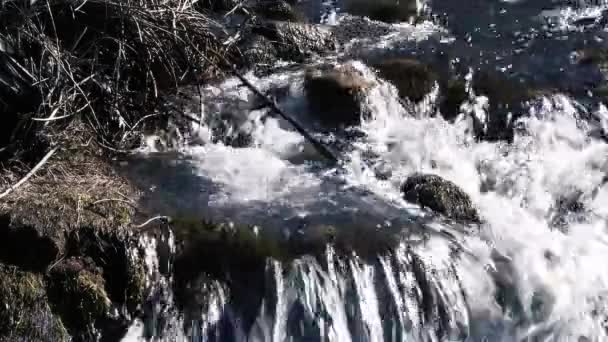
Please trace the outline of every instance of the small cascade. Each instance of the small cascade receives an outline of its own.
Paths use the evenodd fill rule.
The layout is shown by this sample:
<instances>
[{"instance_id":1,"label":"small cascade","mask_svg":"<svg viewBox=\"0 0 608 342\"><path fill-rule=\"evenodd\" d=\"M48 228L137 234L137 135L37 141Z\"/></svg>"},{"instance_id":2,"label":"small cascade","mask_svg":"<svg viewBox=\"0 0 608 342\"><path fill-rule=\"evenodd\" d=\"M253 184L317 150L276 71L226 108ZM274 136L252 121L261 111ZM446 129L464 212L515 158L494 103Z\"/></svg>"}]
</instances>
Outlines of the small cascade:
<instances>
[{"instance_id":1,"label":"small cascade","mask_svg":"<svg viewBox=\"0 0 608 342\"><path fill-rule=\"evenodd\" d=\"M255 319L239 316L239 312L244 312L239 303L232 302L224 286L212 280L198 284L199 293L204 298L205 307L198 310L198 318L186 312L192 323L185 322L189 337L194 341L234 341L249 340L274 342L312 340L327 341L367 341L371 342L413 340L419 341L467 337L468 313L466 298L457 278L454 273L455 267L452 260L423 260L429 256L417 254L409 247L402 243L396 250L372 260L364 260L356 255L346 256L338 255L332 248L328 248L322 259L306 256L288 263L268 260L265 268L264 281L265 292L258 308L246 311L255 313ZM249 327L243 323L248 321L253 322Z\"/></svg>"}]
</instances>

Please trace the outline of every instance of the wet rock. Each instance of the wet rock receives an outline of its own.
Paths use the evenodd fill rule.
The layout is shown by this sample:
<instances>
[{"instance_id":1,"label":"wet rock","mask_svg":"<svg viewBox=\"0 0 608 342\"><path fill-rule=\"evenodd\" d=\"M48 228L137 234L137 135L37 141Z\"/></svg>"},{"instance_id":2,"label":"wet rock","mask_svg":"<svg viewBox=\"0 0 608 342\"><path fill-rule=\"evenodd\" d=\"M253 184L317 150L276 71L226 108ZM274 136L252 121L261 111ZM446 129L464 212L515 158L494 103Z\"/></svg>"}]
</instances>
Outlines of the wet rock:
<instances>
[{"instance_id":1,"label":"wet rock","mask_svg":"<svg viewBox=\"0 0 608 342\"><path fill-rule=\"evenodd\" d=\"M523 111L523 105L535 96L535 91L531 86L509 78L498 72L481 71L475 73L473 79L473 89L476 95L485 95L489 100L489 105L487 121L478 126L486 126L485 131L478 129L476 133L478 139L490 141L505 140L512 141L514 133L513 130L513 123Z\"/></svg>"},{"instance_id":2,"label":"wet rock","mask_svg":"<svg viewBox=\"0 0 608 342\"><path fill-rule=\"evenodd\" d=\"M401 97L406 98L412 101L417 102L421 100L431 91L437 80L437 75L432 71L430 67L414 59L403 58L397 59L390 59L374 65L374 68L378 70L381 77L393 83L397 88Z\"/></svg>"},{"instance_id":3,"label":"wet rock","mask_svg":"<svg viewBox=\"0 0 608 342\"><path fill-rule=\"evenodd\" d=\"M271 21L256 26L252 31L256 34L263 36L272 41L280 59L295 61L303 61L313 56L335 51L336 47L335 39L332 32L329 28L322 25L289 22Z\"/></svg>"},{"instance_id":4,"label":"wet rock","mask_svg":"<svg viewBox=\"0 0 608 342\"><path fill-rule=\"evenodd\" d=\"M69 338L68 334L61 321L50 309L43 279L40 274L20 271L15 267L0 264L0 341L65 341Z\"/></svg>"},{"instance_id":5,"label":"wet rock","mask_svg":"<svg viewBox=\"0 0 608 342\"><path fill-rule=\"evenodd\" d=\"M304 86L308 102L312 113L316 115L323 124L334 127L355 125L359 123L363 112L361 101L364 91L371 86L370 82L365 79L361 73L352 66L347 64L339 67L326 67L307 70L305 77Z\"/></svg>"},{"instance_id":6,"label":"wet rock","mask_svg":"<svg viewBox=\"0 0 608 342\"><path fill-rule=\"evenodd\" d=\"M434 211L442 214L449 218L466 221L479 222L479 216L468 195L454 183L435 175L425 174L415 174L408 177L401 187L401 191L405 200L430 209Z\"/></svg>"},{"instance_id":7,"label":"wet rock","mask_svg":"<svg viewBox=\"0 0 608 342\"><path fill-rule=\"evenodd\" d=\"M373 20L388 22L400 22L413 20L417 15L419 11L418 5L419 1L415 0L379 0L375 1L363 0L346 0L344 3L345 11L354 15L368 17Z\"/></svg>"},{"instance_id":8,"label":"wet rock","mask_svg":"<svg viewBox=\"0 0 608 342\"><path fill-rule=\"evenodd\" d=\"M273 20L295 22L302 22L306 19L303 14L296 10L292 5L285 1L279 0L260 0L262 1L257 1L253 8L254 11L263 18L269 20Z\"/></svg>"}]
</instances>

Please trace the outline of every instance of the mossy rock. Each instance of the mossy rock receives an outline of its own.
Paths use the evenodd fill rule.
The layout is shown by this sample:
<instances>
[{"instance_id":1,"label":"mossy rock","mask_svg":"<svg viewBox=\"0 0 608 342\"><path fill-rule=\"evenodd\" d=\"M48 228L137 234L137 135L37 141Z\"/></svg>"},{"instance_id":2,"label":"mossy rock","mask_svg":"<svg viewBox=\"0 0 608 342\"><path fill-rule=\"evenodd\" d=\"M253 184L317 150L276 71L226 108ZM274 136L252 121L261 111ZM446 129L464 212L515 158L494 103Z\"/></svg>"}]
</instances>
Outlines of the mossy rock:
<instances>
[{"instance_id":1,"label":"mossy rock","mask_svg":"<svg viewBox=\"0 0 608 342\"><path fill-rule=\"evenodd\" d=\"M61 262L52 269L49 276L48 287L49 297L54 311L60 315L64 324L72 336L85 340L95 335L95 323L109 317L112 304L105 289L105 283L101 270L95 266L92 260L84 258L71 258Z\"/></svg>"},{"instance_id":2,"label":"mossy rock","mask_svg":"<svg viewBox=\"0 0 608 342\"><path fill-rule=\"evenodd\" d=\"M401 187L401 191L404 199L410 202L418 204L424 208L428 208L449 218L460 221L479 222L479 216L469 196L455 184L436 175L424 174L415 174L408 177Z\"/></svg>"},{"instance_id":3,"label":"mossy rock","mask_svg":"<svg viewBox=\"0 0 608 342\"><path fill-rule=\"evenodd\" d=\"M421 101L426 95L430 93L438 79L437 75L432 70L430 67L414 59L406 58L391 59L375 64L374 68L378 70L380 76L384 79L394 84L398 90L400 97L409 99L410 101L417 102Z\"/></svg>"},{"instance_id":4,"label":"mossy rock","mask_svg":"<svg viewBox=\"0 0 608 342\"><path fill-rule=\"evenodd\" d=\"M270 69L277 60L278 52L273 43L267 38L263 36L255 34L248 35L239 44L239 49L241 52L243 57L240 61L248 68L253 68L254 70L262 68Z\"/></svg>"},{"instance_id":5,"label":"mossy rock","mask_svg":"<svg viewBox=\"0 0 608 342\"><path fill-rule=\"evenodd\" d=\"M107 294L113 304L117 306L125 305L128 312L136 312L146 298L146 272L143 252L139 247L137 237L126 233L108 232L99 232L92 228L83 228L76 234L71 234L69 238L69 253L73 255L91 260L92 264L99 266Z\"/></svg>"},{"instance_id":6,"label":"mossy rock","mask_svg":"<svg viewBox=\"0 0 608 342\"><path fill-rule=\"evenodd\" d=\"M52 313L47 301L45 286L41 275L33 273L20 271L16 268L0 264L0 341L67 341L69 337L66 330L59 319Z\"/></svg>"},{"instance_id":7,"label":"mossy rock","mask_svg":"<svg viewBox=\"0 0 608 342\"><path fill-rule=\"evenodd\" d=\"M321 68L311 69L306 71L304 83L304 87L311 113L318 117L320 122L330 127L349 126L360 124L361 116L364 114L361 102L362 97L366 89L370 87L371 83L365 79L361 73L349 64L337 67L325 66Z\"/></svg>"},{"instance_id":8,"label":"mossy rock","mask_svg":"<svg viewBox=\"0 0 608 342\"><path fill-rule=\"evenodd\" d=\"M373 20L387 22L396 22L411 21L416 18L419 10L418 5L418 1L414 0L378 0L374 1L366 0L344 0L344 6L346 11L354 15L367 17Z\"/></svg>"}]
</instances>

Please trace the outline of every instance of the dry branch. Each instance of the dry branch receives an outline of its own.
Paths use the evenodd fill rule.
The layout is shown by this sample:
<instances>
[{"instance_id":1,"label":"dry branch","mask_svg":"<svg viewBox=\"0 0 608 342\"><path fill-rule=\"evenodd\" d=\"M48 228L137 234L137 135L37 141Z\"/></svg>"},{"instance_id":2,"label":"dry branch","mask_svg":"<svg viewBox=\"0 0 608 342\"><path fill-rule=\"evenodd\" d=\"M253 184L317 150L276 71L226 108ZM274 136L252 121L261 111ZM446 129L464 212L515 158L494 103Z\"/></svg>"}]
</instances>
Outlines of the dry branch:
<instances>
[{"instance_id":1,"label":"dry branch","mask_svg":"<svg viewBox=\"0 0 608 342\"><path fill-rule=\"evenodd\" d=\"M4 198L14 191L26 182L45 164L58 149L58 147L55 147L48 152L40 161L37 165L20 180L15 184L9 187L7 190L0 194L0 199Z\"/></svg>"}]
</instances>

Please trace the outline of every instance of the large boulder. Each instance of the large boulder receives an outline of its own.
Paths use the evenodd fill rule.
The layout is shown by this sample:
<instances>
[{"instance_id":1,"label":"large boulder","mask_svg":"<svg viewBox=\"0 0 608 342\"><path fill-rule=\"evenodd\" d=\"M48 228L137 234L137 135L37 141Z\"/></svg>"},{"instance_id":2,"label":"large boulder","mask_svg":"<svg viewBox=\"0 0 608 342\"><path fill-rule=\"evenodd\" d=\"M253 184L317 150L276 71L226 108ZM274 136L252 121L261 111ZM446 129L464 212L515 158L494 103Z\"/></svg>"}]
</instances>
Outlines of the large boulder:
<instances>
[{"instance_id":1,"label":"large boulder","mask_svg":"<svg viewBox=\"0 0 608 342\"><path fill-rule=\"evenodd\" d=\"M400 96L405 99L406 98L414 102L422 100L433 88L438 78L436 74L432 71L430 67L414 59L406 58L397 58L383 61L374 65L382 78L389 81L395 85L399 91Z\"/></svg>"},{"instance_id":2,"label":"large boulder","mask_svg":"<svg viewBox=\"0 0 608 342\"><path fill-rule=\"evenodd\" d=\"M428 208L449 218L462 221L479 222L479 216L471 201L469 196L455 184L436 175L426 174L414 174L406 179L402 185L401 190L404 199L410 202L418 204L424 208Z\"/></svg>"},{"instance_id":3,"label":"large boulder","mask_svg":"<svg viewBox=\"0 0 608 342\"><path fill-rule=\"evenodd\" d=\"M323 124L334 127L355 125L359 123L363 112L362 104L361 100L365 90L370 87L371 83L365 79L363 75L351 65L346 64L338 67L327 67L307 70L305 75L304 88L311 112L316 115Z\"/></svg>"},{"instance_id":4,"label":"large boulder","mask_svg":"<svg viewBox=\"0 0 608 342\"><path fill-rule=\"evenodd\" d=\"M347 12L354 15L368 17L373 20L388 22L394 22L411 21L416 17L420 10L419 6L420 0L378 0L374 1L366 0L344 0L344 7Z\"/></svg>"},{"instance_id":5,"label":"large boulder","mask_svg":"<svg viewBox=\"0 0 608 342\"><path fill-rule=\"evenodd\" d=\"M257 25L253 28L253 33L263 36L272 41L277 51L278 57L285 60L298 61L303 61L315 55L321 55L336 50L336 42L333 33L327 26L311 24L279 21L270 21Z\"/></svg>"}]
</instances>

